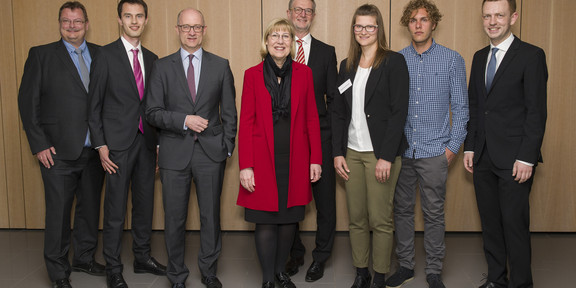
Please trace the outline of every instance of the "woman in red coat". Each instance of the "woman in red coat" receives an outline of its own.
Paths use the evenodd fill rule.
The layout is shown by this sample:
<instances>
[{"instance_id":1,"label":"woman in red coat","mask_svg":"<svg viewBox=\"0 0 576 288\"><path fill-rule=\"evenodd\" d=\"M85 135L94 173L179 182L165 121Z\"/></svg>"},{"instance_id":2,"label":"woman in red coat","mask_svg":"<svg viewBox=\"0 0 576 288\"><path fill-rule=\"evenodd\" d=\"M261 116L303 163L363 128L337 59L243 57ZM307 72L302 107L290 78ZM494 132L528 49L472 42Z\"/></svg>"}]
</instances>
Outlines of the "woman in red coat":
<instances>
[{"instance_id":1,"label":"woman in red coat","mask_svg":"<svg viewBox=\"0 0 576 288\"><path fill-rule=\"evenodd\" d=\"M284 270L298 222L304 219L305 206L312 200L311 183L320 179L321 169L321 146L319 122L314 95L312 71L305 65L292 61L294 50L294 32L290 23L285 19L275 19L269 25L264 34L261 51L264 61L245 71L241 109L238 142L241 185L237 203L246 208L245 215L246 221L256 223L255 236L256 246L263 274L263 287L274 287L274 276L281 287L295 287Z\"/></svg>"}]
</instances>

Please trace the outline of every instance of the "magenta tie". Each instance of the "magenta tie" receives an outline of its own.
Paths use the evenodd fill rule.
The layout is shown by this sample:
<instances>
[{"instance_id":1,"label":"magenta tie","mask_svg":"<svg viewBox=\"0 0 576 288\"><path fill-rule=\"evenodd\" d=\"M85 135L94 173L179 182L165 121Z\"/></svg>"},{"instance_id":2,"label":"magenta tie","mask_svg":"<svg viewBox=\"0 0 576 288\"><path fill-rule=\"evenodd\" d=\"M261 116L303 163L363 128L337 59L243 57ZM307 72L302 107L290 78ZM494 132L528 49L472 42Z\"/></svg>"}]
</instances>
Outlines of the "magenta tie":
<instances>
[{"instance_id":1,"label":"magenta tie","mask_svg":"<svg viewBox=\"0 0 576 288\"><path fill-rule=\"evenodd\" d=\"M194 57L194 55L193 54L189 54L189 66L187 70L187 81L190 92L191 93L191 97L194 103L195 103L196 97L195 80L194 67L192 61Z\"/></svg>"},{"instance_id":2,"label":"magenta tie","mask_svg":"<svg viewBox=\"0 0 576 288\"><path fill-rule=\"evenodd\" d=\"M142 72L139 60L138 59L138 54L139 50L137 49L132 49L133 55L133 71L136 82L140 100L142 100L144 93L144 85ZM142 119L140 116L139 123L139 129L142 134L144 133L143 128Z\"/></svg>"}]
</instances>

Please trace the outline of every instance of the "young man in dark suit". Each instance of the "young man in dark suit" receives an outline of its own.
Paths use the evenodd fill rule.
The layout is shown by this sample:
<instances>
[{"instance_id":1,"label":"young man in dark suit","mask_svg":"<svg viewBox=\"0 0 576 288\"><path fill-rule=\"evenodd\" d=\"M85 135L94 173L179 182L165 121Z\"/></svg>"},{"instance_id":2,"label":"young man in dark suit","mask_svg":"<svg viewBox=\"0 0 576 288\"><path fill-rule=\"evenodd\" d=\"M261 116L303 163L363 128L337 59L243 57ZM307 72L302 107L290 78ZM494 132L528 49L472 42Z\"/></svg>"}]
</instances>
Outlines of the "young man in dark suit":
<instances>
[{"instance_id":1,"label":"young man in dark suit","mask_svg":"<svg viewBox=\"0 0 576 288\"><path fill-rule=\"evenodd\" d=\"M233 152L237 127L237 118L234 82L228 60L221 58L202 49L202 40L207 30L202 13L195 9L190 8L181 11L178 16L176 30L180 38L181 48L175 53L156 61L150 77L150 84L147 91L146 114L149 122L160 129L159 142L159 166L163 189L163 200L165 211L165 235L168 257L167 277L176 288L184 287L189 272L184 262L185 244L185 226L192 179L194 180L200 213L200 249L198 257L198 263L201 274L201 281L209 288L221 288L222 284L216 276L217 261L221 251L220 210L220 199L226 160Z\"/></svg>"},{"instance_id":2,"label":"young man in dark suit","mask_svg":"<svg viewBox=\"0 0 576 288\"><path fill-rule=\"evenodd\" d=\"M87 122L89 102L88 92L92 59L97 59L97 46L84 40L85 34L89 27L88 19L85 7L79 2L65 2L61 7L58 19L60 26L61 40L45 45L31 48L25 65L18 97L20 114L32 153L38 158L44 184L46 205L44 255L47 270L54 287L61 288L70 288L69 276L72 271L80 271L99 276L104 274L104 266L93 260L97 245L101 190L104 174L99 164L97 152L91 148L89 127ZM74 234L70 231L72 205L76 195L76 202L74 220ZM68 252L72 241L74 249L73 264L71 268L68 258Z\"/></svg>"},{"instance_id":3,"label":"young man in dark suit","mask_svg":"<svg viewBox=\"0 0 576 288\"><path fill-rule=\"evenodd\" d=\"M518 19L515 0L483 0L482 13L484 30L490 39L490 45L476 52L473 59L469 88L470 118L465 146L464 166L473 176L477 202L482 225L485 256L488 264L488 277L482 288L519 287L533 287L531 268L530 219L529 196L537 163L542 161L540 150L544 135L547 113L546 103L548 74L544 50L524 42L514 36L509 29Z\"/></svg>"},{"instance_id":4,"label":"young man in dark suit","mask_svg":"<svg viewBox=\"0 0 576 288\"><path fill-rule=\"evenodd\" d=\"M322 178L313 185L313 192L317 213L317 221L316 246L312 253L313 261L307 271L305 279L308 283L323 278L325 263L331 254L334 240L336 220L335 189L335 175L333 161L331 141L332 136L331 125L331 104L337 92L336 88L337 76L337 61L334 47L326 44L311 36L310 30L315 14L316 4L314 0L290 0L287 12L287 17L293 24L296 34L296 61L307 65L312 69L316 102L320 121L323 160L322 171ZM295 275L304 263L305 248L297 231L291 251L291 256L286 266L286 272L291 276Z\"/></svg>"},{"instance_id":5,"label":"young man in dark suit","mask_svg":"<svg viewBox=\"0 0 576 288\"><path fill-rule=\"evenodd\" d=\"M147 4L142 0L123 0L118 3L118 20L121 30L121 38L101 48L99 58L95 61L90 90L90 100L89 125L92 132L92 145L98 150L102 167L107 172L104 208L103 252L106 263L107 281L108 287L128 287L122 276L123 267L120 256L128 192L132 190L132 227L134 262L134 273L150 273L158 275L165 275L165 267L150 256L150 245L154 200L154 188L156 161L157 138L155 129L146 123L144 114L145 84L149 78L153 62L159 57L141 45L140 38L147 23Z\"/></svg>"}]
</instances>

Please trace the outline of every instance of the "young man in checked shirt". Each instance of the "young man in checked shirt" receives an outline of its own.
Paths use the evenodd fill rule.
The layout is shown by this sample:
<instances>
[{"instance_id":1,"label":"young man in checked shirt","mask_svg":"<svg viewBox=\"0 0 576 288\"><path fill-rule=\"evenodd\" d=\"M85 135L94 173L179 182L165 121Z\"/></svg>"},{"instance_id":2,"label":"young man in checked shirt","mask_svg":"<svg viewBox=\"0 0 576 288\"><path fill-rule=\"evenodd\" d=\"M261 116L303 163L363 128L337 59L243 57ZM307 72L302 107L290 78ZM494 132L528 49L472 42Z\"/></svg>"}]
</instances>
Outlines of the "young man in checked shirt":
<instances>
[{"instance_id":1,"label":"young man in checked shirt","mask_svg":"<svg viewBox=\"0 0 576 288\"><path fill-rule=\"evenodd\" d=\"M414 243L414 210L416 195L416 186L418 182L425 225L424 244L426 252L426 279L430 288L445 288L440 276L445 252L444 235L445 231L444 208L448 167L458 152L466 136L466 126L469 118L465 63L462 57L456 52L436 43L431 36L442 16L434 3L427 0L411 0L405 8L400 23L407 27L412 39L411 45L400 51L406 59L410 76L410 95L408 116L405 126L405 132L409 145L402 158L402 166L395 192L394 209L397 246L396 252L400 267L387 281L387 288L400 287L414 277L415 256ZM450 110L452 114L452 124L450 120Z\"/></svg>"}]
</instances>

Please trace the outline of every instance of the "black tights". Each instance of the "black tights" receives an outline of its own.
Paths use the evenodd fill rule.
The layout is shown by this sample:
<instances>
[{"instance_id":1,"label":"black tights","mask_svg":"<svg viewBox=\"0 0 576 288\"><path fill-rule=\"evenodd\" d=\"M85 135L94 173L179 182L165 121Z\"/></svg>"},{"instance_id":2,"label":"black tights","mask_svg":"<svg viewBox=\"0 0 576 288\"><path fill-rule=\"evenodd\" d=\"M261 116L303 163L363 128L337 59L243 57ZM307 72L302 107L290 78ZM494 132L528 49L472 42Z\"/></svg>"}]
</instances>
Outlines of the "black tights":
<instances>
[{"instance_id":1,"label":"black tights","mask_svg":"<svg viewBox=\"0 0 576 288\"><path fill-rule=\"evenodd\" d=\"M263 282L274 282L274 278L276 273L284 272L286 262L290 252L291 247L297 227L296 223L291 223L289 224L256 224L255 233L255 238L256 248L260 263L263 275Z\"/></svg>"}]
</instances>

